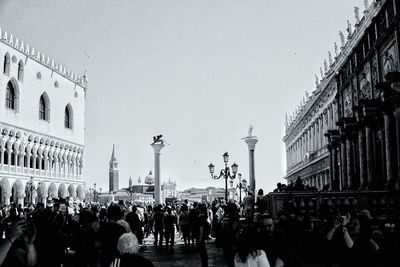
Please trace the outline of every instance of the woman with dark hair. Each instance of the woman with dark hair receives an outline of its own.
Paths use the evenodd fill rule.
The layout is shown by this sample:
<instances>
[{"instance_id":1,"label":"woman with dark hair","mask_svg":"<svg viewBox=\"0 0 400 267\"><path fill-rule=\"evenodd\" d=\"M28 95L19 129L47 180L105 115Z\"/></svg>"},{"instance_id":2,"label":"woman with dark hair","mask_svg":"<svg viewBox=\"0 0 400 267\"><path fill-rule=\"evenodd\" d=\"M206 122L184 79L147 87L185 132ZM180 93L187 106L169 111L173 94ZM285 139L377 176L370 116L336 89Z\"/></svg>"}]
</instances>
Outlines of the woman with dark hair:
<instances>
[{"instance_id":1,"label":"woman with dark hair","mask_svg":"<svg viewBox=\"0 0 400 267\"><path fill-rule=\"evenodd\" d=\"M234 259L234 267L270 267L266 254L263 250L256 248L256 243L253 241L257 239L257 233L255 227L251 225L246 225L240 230L239 234L237 248L237 252Z\"/></svg>"}]
</instances>

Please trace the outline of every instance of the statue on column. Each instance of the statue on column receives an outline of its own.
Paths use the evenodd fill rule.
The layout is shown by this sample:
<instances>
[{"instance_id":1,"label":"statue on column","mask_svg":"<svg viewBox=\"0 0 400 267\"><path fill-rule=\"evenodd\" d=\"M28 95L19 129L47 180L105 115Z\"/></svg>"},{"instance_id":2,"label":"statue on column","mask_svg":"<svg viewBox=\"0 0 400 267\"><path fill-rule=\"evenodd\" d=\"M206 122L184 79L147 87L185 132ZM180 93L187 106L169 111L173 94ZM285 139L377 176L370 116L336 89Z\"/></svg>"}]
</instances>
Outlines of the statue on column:
<instances>
[{"instance_id":1,"label":"statue on column","mask_svg":"<svg viewBox=\"0 0 400 267\"><path fill-rule=\"evenodd\" d=\"M250 137L254 136L252 135L253 129L254 128L251 124L248 131L248 136Z\"/></svg>"}]
</instances>

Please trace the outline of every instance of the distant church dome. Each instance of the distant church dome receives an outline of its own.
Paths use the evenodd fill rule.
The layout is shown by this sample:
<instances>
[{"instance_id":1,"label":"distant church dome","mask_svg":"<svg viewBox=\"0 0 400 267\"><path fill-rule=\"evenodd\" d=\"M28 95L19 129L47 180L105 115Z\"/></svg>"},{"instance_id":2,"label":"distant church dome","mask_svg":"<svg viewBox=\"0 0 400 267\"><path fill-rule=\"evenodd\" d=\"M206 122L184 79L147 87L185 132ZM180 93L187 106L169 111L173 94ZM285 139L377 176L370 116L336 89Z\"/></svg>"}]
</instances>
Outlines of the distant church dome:
<instances>
[{"instance_id":1,"label":"distant church dome","mask_svg":"<svg viewBox=\"0 0 400 267\"><path fill-rule=\"evenodd\" d=\"M151 185L149 184L153 184L155 183L155 179L153 175L152 176L152 172L151 170L147 176L146 176L144 181L145 183Z\"/></svg>"}]
</instances>

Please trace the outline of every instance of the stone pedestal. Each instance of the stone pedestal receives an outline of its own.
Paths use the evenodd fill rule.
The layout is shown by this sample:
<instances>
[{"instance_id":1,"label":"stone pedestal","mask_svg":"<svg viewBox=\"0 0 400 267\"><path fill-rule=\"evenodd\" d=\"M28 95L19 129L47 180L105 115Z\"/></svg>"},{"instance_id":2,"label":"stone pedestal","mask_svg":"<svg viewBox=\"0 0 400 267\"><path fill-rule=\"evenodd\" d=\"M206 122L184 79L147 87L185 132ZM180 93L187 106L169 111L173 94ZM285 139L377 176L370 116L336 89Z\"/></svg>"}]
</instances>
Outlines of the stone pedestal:
<instances>
[{"instance_id":1,"label":"stone pedestal","mask_svg":"<svg viewBox=\"0 0 400 267\"><path fill-rule=\"evenodd\" d=\"M154 175L155 180L154 193L155 203L156 205L161 203L161 194L160 175L160 159L161 149L165 146L164 143L160 142L162 143L155 143L151 144L154 150L154 161L155 167L154 165L155 171L155 177Z\"/></svg>"},{"instance_id":2,"label":"stone pedestal","mask_svg":"<svg viewBox=\"0 0 400 267\"><path fill-rule=\"evenodd\" d=\"M253 136L248 136L244 138L243 138L248 146L249 154L249 179L250 193L251 191L254 197L255 193L255 189L256 187L255 178L255 168L254 170L255 165L254 160L254 156L255 146L258 141L257 137Z\"/></svg>"}]
</instances>

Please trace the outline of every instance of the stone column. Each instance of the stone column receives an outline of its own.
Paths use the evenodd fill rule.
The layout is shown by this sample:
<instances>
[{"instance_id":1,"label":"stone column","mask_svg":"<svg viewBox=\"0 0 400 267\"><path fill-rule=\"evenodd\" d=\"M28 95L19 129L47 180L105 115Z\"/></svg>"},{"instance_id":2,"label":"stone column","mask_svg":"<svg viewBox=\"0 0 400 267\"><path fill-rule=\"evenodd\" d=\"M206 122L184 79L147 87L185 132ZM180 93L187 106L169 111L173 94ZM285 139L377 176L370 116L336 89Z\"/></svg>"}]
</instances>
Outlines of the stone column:
<instances>
[{"instance_id":1,"label":"stone column","mask_svg":"<svg viewBox=\"0 0 400 267\"><path fill-rule=\"evenodd\" d=\"M383 116L384 118L385 141L385 145L386 165L386 183L390 183L393 182L394 178L393 173L393 163L394 155L393 150L392 131L391 133L392 125L392 118L389 112L385 111Z\"/></svg>"},{"instance_id":2,"label":"stone column","mask_svg":"<svg viewBox=\"0 0 400 267\"><path fill-rule=\"evenodd\" d=\"M397 155L397 175L398 175L396 183L396 189L400 189L399 183L400 183L399 177L400 175L400 108L397 108L395 112L396 131Z\"/></svg>"},{"instance_id":3,"label":"stone column","mask_svg":"<svg viewBox=\"0 0 400 267\"><path fill-rule=\"evenodd\" d=\"M347 176L347 189L352 189L353 183L353 155L352 142L351 137L349 132L346 136L346 160L347 168L346 166Z\"/></svg>"},{"instance_id":4,"label":"stone column","mask_svg":"<svg viewBox=\"0 0 400 267\"><path fill-rule=\"evenodd\" d=\"M374 170L374 160L373 147L373 143L372 132L371 127L368 122L367 122L365 126L366 152L367 173L367 181L368 187L369 189L374 187L375 178L374 175L375 175Z\"/></svg>"},{"instance_id":5,"label":"stone column","mask_svg":"<svg viewBox=\"0 0 400 267\"><path fill-rule=\"evenodd\" d=\"M154 175L155 181L154 194L155 200L155 204L161 204L161 197L160 192L161 194L160 175L160 159L161 149L165 146L163 142L159 143L155 143L151 144L154 150L154 155L155 177Z\"/></svg>"},{"instance_id":6,"label":"stone column","mask_svg":"<svg viewBox=\"0 0 400 267\"><path fill-rule=\"evenodd\" d=\"M360 189L364 190L367 186L367 181L366 160L366 156L365 137L365 127L361 124L358 129L358 133L359 153L359 165L360 171L359 169L360 177Z\"/></svg>"},{"instance_id":7,"label":"stone column","mask_svg":"<svg viewBox=\"0 0 400 267\"><path fill-rule=\"evenodd\" d=\"M332 174L332 178L330 182L331 183L330 188L332 190L338 190L340 189L339 182L339 174L337 156L338 156L337 151L337 143L335 142L333 143L332 144L332 168L331 170Z\"/></svg>"},{"instance_id":8,"label":"stone column","mask_svg":"<svg viewBox=\"0 0 400 267\"><path fill-rule=\"evenodd\" d=\"M244 139L248 147L249 153L249 180L250 192L254 193L253 194L254 197L255 195L256 182L255 179L255 169L254 156L255 146L258 141L257 137L249 135L249 136L246 137L242 139Z\"/></svg>"},{"instance_id":9,"label":"stone column","mask_svg":"<svg viewBox=\"0 0 400 267\"><path fill-rule=\"evenodd\" d=\"M340 148L340 159L341 173L341 177L340 181L341 186L340 190L347 189L347 171L346 152L346 141L343 136L341 141Z\"/></svg>"}]
</instances>

